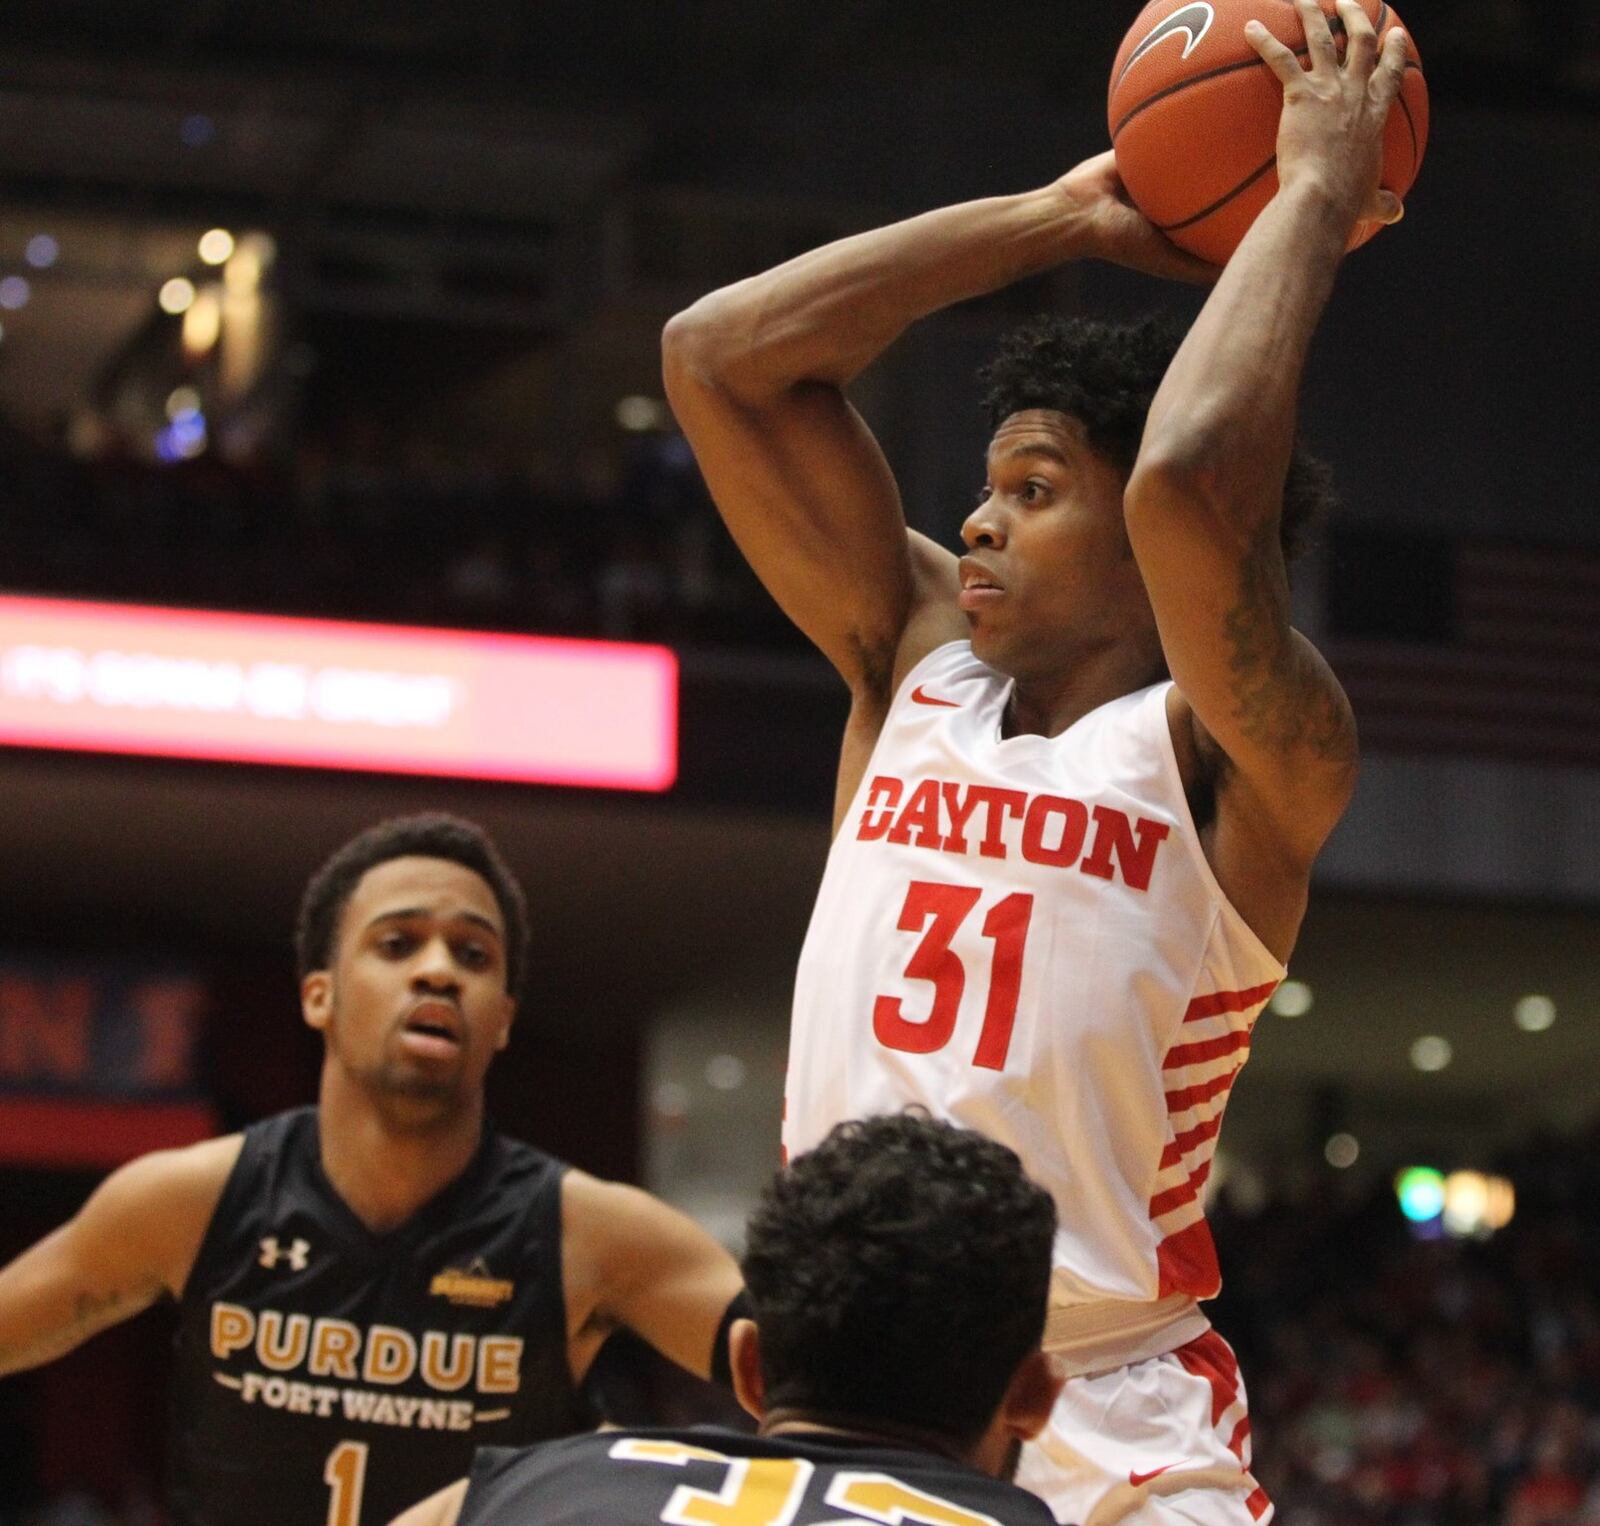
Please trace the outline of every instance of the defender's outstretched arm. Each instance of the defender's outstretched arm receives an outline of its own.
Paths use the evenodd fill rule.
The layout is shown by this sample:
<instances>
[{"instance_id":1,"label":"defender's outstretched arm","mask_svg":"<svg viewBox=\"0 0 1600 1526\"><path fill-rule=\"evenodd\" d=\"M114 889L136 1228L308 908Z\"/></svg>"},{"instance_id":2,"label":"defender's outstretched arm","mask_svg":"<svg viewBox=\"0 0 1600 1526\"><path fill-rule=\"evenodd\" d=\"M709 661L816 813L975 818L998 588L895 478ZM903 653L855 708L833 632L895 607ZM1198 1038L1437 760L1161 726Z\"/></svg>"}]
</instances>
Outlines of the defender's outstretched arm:
<instances>
[{"instance_id":1,"label":"defender's outstretched arm","mask_svg":"<svg viewBox=\"0 0 1600 1526\"><path fill-rule=\"evenodd\" d=\"M162 1151L137 1159L113 1172L94 1192L76 1216L0 1270L0 1375L40 1365L68 1352L99 1331L136 1315L165 1293L180 1294L224 1184L241 1147L238 1135L178 1150Z\"/></svg>"}]
</instances>

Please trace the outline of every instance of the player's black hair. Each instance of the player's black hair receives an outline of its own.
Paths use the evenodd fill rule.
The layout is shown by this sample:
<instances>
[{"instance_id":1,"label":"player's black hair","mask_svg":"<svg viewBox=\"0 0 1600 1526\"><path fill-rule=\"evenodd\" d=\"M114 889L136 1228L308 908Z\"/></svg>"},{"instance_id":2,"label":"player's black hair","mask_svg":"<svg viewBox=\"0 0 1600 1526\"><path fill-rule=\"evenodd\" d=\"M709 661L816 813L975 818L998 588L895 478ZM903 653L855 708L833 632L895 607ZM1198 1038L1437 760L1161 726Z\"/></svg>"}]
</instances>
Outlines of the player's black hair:
<instances>
[{"instance_id":1,"label":"player's black hair","mask_svg":"<svg viewBox=\"0 0 1600 1526\"><path fill-rule=\"evenodd\" d=\"M1127 476L1132 473L1152 399L1184 336L1184 325L1169 317L1154 314L1126 324L1044 314L1006 334L992 360L979 373L984 408L991 431L1013 414L1027 409L1052 409L1082 422L1091 446ZM1336 503L1330 468L1296 442L1287 476L1280 529L1285 560L1291 561L1304 550L1317 523L1325 518Z\"/></svg>"},{"instance_id":2,"label":"player's black hair","mask_svg":"<svg viewBox=\"0 0 1600 1526\"><path fill-rule=\"evenodd\" d=\"M521 886L483 830L472 822L444 813L426 813L385 820L363 831L340 847L313 875L303 894L297 919L295 942L300 977L331 966L340 918L363 875L374 867L398 858L415 856L453 861L479 875L491 888L505 924L505 980L507 992L518 993L524 969L530 932L526 902Z\"/></svg>"},{"instance_id":3,"label":"player's black hair","mask_svg":"<svg viewBox=\"0 0 1600 1526\"><path fill-rule=\"evenodd\" d=\"M1027 1178L1014 1152L971 1131L909 1112L837 1125L819 1146L797 1158L771 1182L750 1221L742 1268L759 1333L767 1408L881 1422L931 1432L967 1446L988 1427L1022 1358L1039 1346L1045 1317L1056 1215L1052 1198Z\"/></svg>"}]
</instances>

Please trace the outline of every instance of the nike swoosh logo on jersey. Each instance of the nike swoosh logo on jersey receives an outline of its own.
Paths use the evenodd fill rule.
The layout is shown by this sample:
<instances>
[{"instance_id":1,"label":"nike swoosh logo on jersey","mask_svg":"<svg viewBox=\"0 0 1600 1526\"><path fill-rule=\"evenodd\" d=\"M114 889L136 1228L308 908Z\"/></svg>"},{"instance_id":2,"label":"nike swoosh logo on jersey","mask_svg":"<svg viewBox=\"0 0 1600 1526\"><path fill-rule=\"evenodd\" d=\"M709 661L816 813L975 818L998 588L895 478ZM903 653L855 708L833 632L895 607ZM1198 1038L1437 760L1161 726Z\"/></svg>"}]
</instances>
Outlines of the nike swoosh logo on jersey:
<instances>
[{"instance_id":1,"label":"nike swoosh logo on jersey","mask_svg":"<svg viewBox=\"0 0 1600 1526\"><path fill-rule=\"evenodd\" d=\"M1182 33L1186 36L1182 58L1187 59L1203 39L1213 25L1215 13L1212 4L1200 2L1185 5L1157 24L1135 48L1118 77L1119 84L1137 61L1167 38Z\"/></svg>"},{"instance_id":2,"label":"nike swoosh logo on jersey","mask_svg":"<svg viewBox=\"0 0 1600 1526\"><path fill-rule=\"evenodd\" d=\"M947 700L927 694L923 686L919 685L910 696L913 702L926 705L956 708L960 707L959 702Z\"/></svg>"},{"instance_id":3,"label":"nike swoosh logo on jersey","mask_svg":"<svg viewBox=\"0 0 1600 1526\"><path fill-rule=\"evenodd\" d=\"M1132 1486L1137 1488L1142 1486L1158 1476L1176 1466L1176 1464L1168 1464L1146 1473L1130 1471L1129 1481Z\"/></svg>"}]
</instances>

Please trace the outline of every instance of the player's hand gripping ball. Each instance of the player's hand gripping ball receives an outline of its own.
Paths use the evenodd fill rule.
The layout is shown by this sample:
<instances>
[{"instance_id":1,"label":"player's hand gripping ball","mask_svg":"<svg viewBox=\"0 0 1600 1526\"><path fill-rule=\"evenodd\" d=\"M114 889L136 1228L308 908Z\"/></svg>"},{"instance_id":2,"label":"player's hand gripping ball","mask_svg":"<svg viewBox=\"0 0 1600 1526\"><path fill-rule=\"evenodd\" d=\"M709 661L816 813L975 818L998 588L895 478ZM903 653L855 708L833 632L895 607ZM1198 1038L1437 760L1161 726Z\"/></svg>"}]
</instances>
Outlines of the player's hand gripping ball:
<instances>
[{"instance_id":1,"label":"player's hand gripping ball","mask_svg":"<svg viewBox=\"0 0 1600 1526\"><path fill-rule=\"evenodd\" d=\"M1107 111L1118 172L1136 207L1175 244L1215 264L1224 264L1276 190L1275 151L1283 97L1282 85L1245 36L1245 23L1255 18L1306 62L1305 30L1291 0L1153 0L1142 10L1121 44L1111 75ZM1428 135L1428 94L1419 59L1408 33L1405 75L1385 126L1381 186L1404 200L1420 167ZM1381 41L1400 20L1386 0L1359 0ZM1334 0L1317 0L1331 21L1342 62L1346 42ZM1366 242L1382 224L1358 222L1350 247Z\"/></svg>"}]
</instances>

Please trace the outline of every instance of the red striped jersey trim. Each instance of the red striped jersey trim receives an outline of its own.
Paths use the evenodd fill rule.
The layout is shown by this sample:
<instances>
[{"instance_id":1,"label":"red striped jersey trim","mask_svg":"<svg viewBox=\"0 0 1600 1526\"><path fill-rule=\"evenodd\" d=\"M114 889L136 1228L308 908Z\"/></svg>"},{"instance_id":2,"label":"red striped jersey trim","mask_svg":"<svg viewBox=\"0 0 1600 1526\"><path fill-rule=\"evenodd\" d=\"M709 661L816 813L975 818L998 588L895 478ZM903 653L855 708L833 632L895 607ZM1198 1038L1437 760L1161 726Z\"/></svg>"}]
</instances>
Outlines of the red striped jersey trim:
<instances>
[{"instance_id":1,"label":"red striped jersey trim","mask_svg":"<svg viewBox=\"0 0 1600 1526\"><path fill-rule=\"evenodd\" d=\"M1278 985L1276 980L1258 986L1242 990L1207 993L1191 1000L1185 1011L1183 1021L1187 1022L1215 1016L1247 1010L1266 1001Z\"/></svg>"},{"instance_id":2,"label":"red striped jersey trim","mask_svg":"<svg viewBox=\"0 0 1600 1526\"><path fill-rule=\"evenodd\" d=\"M1149 1211L1152 1219L1158 1219L1176 1208L1196 1199L1209 1176L1212 1164L1209 1159L1191 1173L1186 1182L1159 1194L1151 1199Z\"/></svg>"},{"instance_id":3,"label":"red striped jersey trim","mask_svg":"<svg viewBox=\"0 0 1600 1526\"><path fill-rule=\"evenodd\" d=\"M1220 1130L1222 1118L1221 1113L1209 1121L1201 1123L1177 1136L1166 1146L1161 1159L1161 1169L1165 1170L1180 1163L1196 1146L1216 1136Z\"/></svg>"},{"instance_id":4,"label":"red striped jersey trim","mask_svg":"<svg viewBox=\"0 0 1600 1526\"><path fill-rule=\"evenodd\" d=\"M1220 1274L1213 1241L1207 1224L1201 1219L1167 1236L1157 1245L1158 1296L1164 1298L1176 1292L1184 1292L1198 1298L1214 1297L1220 1286Z\"/></svg>"},{"instance_id":5,"label":"red striped jersey trim","mask_svg":"<svg viewBox=\"0 0 1600 1526\"><path fill-rule=\"evenodd\" d=\"M1179 1113L1209 1101L1230 1089L1241 1067L1235 1066L1225 1073L1198 1085L1164 1094L1169 1115Z\"/></svg>"},{"instance_id":6,"label":"red striped jersey trim","mask_svg":"<svg viewBox=\"0 0 1600 1526\"><path fill-rule=\"evenodd\" d=\"M1163 1070L1177 1069L1215 1059L1242 1049L1247 1051L1251 1042L1250 1029L1241 1029L1233 1033L1193 1043L1178 1045L1169 1051L1163 1061Z\"/></svg>"}]
</instances>

